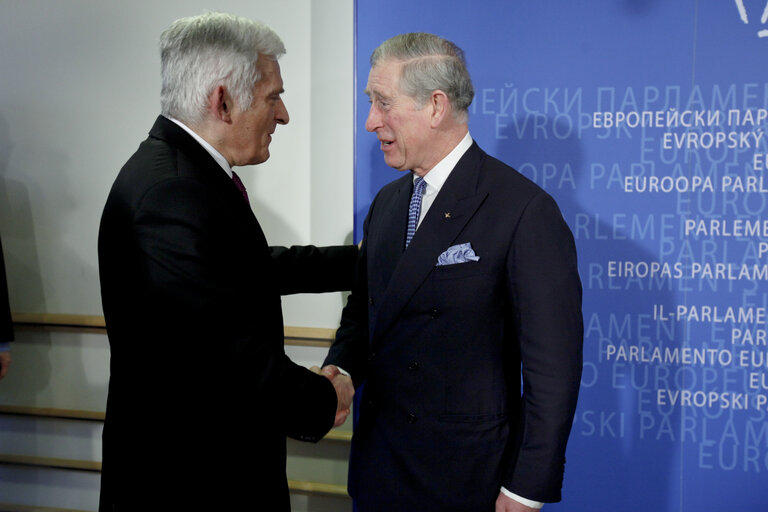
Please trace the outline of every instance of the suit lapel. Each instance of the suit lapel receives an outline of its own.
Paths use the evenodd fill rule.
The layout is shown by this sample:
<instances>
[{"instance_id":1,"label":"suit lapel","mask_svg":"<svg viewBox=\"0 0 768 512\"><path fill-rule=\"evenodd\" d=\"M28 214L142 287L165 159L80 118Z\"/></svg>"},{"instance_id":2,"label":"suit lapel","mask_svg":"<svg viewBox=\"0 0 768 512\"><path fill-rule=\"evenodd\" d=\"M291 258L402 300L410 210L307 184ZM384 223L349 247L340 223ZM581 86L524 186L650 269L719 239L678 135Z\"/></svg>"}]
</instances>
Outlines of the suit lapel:
<instances>
[{"instance_id":1,"label":"suit lapel","mask_svg":"<svg viewBox=\"0 0 768 512\"><path fill-rule=\"evenodd\" d=\"M369 235L368 246L376 249L370 256L376 269L375 273L372 277L377 281L377 285L384 286L388 283L395 268L403 253L407 221L408 209L413 188L410 172L396 182L397 187L377 208L380 218L376 220L376 226Z\"/></svg>"},{"instance_id":2,"label":"suit lapel","mask_svg":"<svg viewBox=\"0 0 768 512\"><path fill-rule=\"evenodd\" d=\"M396 319L402 310L436 265L438 256L455 242L459 234L475 213L487 196L487 191L478 191L478 182L480 167L486 154L474 143L457 164L444 184L418 229L407 250L403 253L406 220L402 221L402 227L391 226L390 234L384 234L381 243L386 243L391 246L388 250L394 252L394 247L398 247L402 255L398 258L389 278L384 285L386 289L378 309L378 315L372 327L372 344L381 338ZM393 219L401 217L407 220L407 212L411 193L404 194L399 195L406 195L406 202L401 199L391 206L405 215L392 215ZM376 268L372 273L379 273Z\"/></svg>"}]
</instances>

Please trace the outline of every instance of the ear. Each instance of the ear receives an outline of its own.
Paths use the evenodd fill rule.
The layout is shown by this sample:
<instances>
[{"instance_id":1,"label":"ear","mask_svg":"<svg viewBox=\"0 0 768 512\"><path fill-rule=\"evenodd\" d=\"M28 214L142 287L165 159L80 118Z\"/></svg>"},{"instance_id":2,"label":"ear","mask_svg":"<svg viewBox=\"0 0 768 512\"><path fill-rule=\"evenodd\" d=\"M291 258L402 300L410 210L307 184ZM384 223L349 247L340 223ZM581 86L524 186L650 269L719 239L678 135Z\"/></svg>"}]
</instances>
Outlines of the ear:
<instances>
[{"instance_id":1,"label":"ear","mask_svg":"<svg viewBox=\"0 0 768 512\"><path fill-rule=\"evenodd\" d=\"M208 98L207 108L210 116L215 119L227 123L231 123L231 115L234 104L233 100L224 86L219 85L212 91Z\"/></svg>"},{"instance_id":2,"label":"ear","mask_svg":"<svg viewBox=\"0 0 768 512\"><path fill-rule=\"evenodd\" d=\"M431 109L430 123L433 128L438 127L442 122L451 112L451 104L447 95L441 90L436 90L431 93L429 101L429 105Z\"/></svg>"}]
</instances>

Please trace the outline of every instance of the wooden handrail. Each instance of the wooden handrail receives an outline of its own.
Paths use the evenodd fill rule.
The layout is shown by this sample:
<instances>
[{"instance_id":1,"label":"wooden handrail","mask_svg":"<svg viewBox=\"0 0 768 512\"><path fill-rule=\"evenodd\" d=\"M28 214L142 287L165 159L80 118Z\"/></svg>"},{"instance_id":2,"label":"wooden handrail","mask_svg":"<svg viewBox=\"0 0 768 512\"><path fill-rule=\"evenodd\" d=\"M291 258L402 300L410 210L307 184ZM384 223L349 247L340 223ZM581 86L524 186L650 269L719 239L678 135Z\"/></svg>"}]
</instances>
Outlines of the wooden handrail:
<instances>
[{"instance_id":1,"label":"wooden handrail","mask_svg":"<svg viewBox=\"0 0 768 512\"><path fill-rule=\"evenodd\" d=\"M6 405L0 405L0 414L46 418L91 421L104 421L105 413L102 411L78 410L68 409L44 408L24 406ZM350 442L352 437L352 432L348 430L342 430L332 429L322 440L345 442Z\"/></svg>"},{"instance_id":2,"label":"wooden handrail","mask_svg":"<svg viewBox=\"0 0 768 512\"><path fill-rule=\"evenodd\" d=\"M104 316L65 314L31 313L13 313L12 318L15 326L20 329L58 331L69 331L106 333ZM335 337L335 329L307 327L284 326L285 344L299 346L307 346L328 347Z\"/></svg>"},{"instance_id":3,"label":"wooden handrail","mask_svg":"<svg viewBox=\"0 0 768 512\"><path fill-rule=\"evenodd\" d=\"M12 319L14 323L20 326L29 325L52 326L80 327L85 328L105 328L104 316L88 315L54 314L42 313L12 313Z\"/></svg>"},{"instance_id":4,"label":"wooden handrail","mask_svg":"<svg viewBox=\"0 0 768 512\"><path fill-rule=\"evenodd\" d=\"M290 491L296 493L315 495L319 494L324 495L340 497L349 497L347 490L345 485L320 483L314 482L292 480L288 479L288 486Z\"/></svg>"},{"instance_id":5,"label":"wooden handrail","mask_svg":"<svg viewBox=\"0 0 768 512\"><path fill-rule=\"evenodd\" d=\"M333 429L326 434L322 439L323 440L335 441L344 442L351 442L353 436L353 432L348 430L341 430Z\"/></svg>"},{"instance_id":6,"label":"wooden handrail","mask_svg":"<svg viewBox=\"0 0 768 512\"><path fill-rule=\"evenodd\" d=\"M88 512L83 510L75 509L53 507L37 506L4 503L0 503L0 512Z\"/></svg>"},{"instance_id":7,"label":"wooden handrail","mask_svg":"<svg viewBox=\"0 0 768 512\"><path fill-rule=\"evenodd\" d=\"M104 411L77 410L69 409L44 408L24 406L4 405L0 405L0 414L28 416L37 417L94 421L103 421L105 416Z\"/></svg>"},{"instance_id":8,"label":"wooden handrail","mask_svg":"<svg viewBox=\"0 0 768 512\"><path fill-rule=\"evenodd\" d=\"M0 454L0 464L18 465L58 469L64 469L93 472L100 472L102 463L98 461L93 461L69 459L9 454Z\"/></svg>"},{"instance_id":9,"label":"wooden handrail","mask_svg":"<svg viewBox=\"0 0 768 512\"><path fill-rule=\"evenodd\" d=\"M83 471L90 472L100 472L102 466L101 462L93 461L44 457L9 454L0 454L0 464L27 466L33 467L55 469ZM289 491L305 494L339 496L344 497L348 496L345 485L295 480L288 480Z\"/></svg>"}]
</instances>

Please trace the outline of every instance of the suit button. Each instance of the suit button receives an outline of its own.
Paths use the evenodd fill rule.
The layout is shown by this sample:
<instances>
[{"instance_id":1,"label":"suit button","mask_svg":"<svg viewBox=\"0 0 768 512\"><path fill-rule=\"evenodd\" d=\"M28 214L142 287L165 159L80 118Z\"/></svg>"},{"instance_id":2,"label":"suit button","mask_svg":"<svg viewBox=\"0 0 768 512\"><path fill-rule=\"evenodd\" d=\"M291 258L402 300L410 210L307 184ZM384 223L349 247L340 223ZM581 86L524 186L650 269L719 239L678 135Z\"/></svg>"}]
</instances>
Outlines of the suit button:
<instances>
[{"instance_id":1,"label":"suit button","mask_svg":"<svg viewBox=\"0 0 768 512\"><path fill-rule=\"evenodd\" d=\"M412 424L416 423L417 419L417 415L410 413L407 418L407 422L410 424Z\"/></svg>"},{"instance_id":2,"label":"suit button","mask_svg":"<svg viewBox=\"0 0 768 512\"><path fill-rule=\"evenodd\" d=\"M369 305L373 305L374 304L374 300L373 297L369 297L368 300Z\"/></svg>"},{"instance_id":3,"label":"suit button","mask_svg":"<svg viewBox=\"0 0 768 512\"><path fill-rule=\"evenodd\" d=\"M417 361L413 361L409 363L408 368L409 370L413 371L417 371L419 368L419 362Z\"/></svg>"},{"instance_id":4,"label":"suit button","mask_svg":"<svg viewBox=\"0 0 768 512\"><path fill-rule=\"evenodd\" d=\"M368 361L374 361L376 357L376 353L375 352L371 352L368 356Z\"/></svg>"},{"instance_id":5,"label":"suit button","mask_svg":"<svg viewBox=\"0 0 768 512\"><path fill-rule=\"evenodd\" d=\"M431 311L431 318L433 319L437 319L440 315L440 313L438 309L437 308L433 308Z\"/></svg>"}]
</instances>

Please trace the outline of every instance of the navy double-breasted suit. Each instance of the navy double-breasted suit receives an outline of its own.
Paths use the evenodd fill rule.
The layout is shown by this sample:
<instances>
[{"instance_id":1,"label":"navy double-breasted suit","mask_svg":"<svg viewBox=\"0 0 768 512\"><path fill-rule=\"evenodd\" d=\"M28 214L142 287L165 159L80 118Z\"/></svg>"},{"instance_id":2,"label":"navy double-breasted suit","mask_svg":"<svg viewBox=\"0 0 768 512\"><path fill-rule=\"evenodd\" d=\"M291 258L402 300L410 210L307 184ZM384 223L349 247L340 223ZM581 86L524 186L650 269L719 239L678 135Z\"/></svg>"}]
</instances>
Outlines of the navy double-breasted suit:
<instances>
[{"instance_id":1,"label":"navy double-breasted suit","mask_svg":"<svg viewBox=\"0 0 768 512\"><path fill-rule=\"evenodd\" d=\"M336 340L325 363L337 365L350 373L357 384L365 383L352 447L349 488L361 511L491 511L501 486L524 497L539 501L559 501L563 475L565 450L576 404L582 365L581 289L573 238L553 199L539 187L473 144L456 165L429 209L407 250L404 246L409 202L413 187L411 173L383 187L371 205L365 224L356 285L343 314ZM480 260L437 267L438 256L452 246L468 242Z\"/></svg>"}]
</instances>

